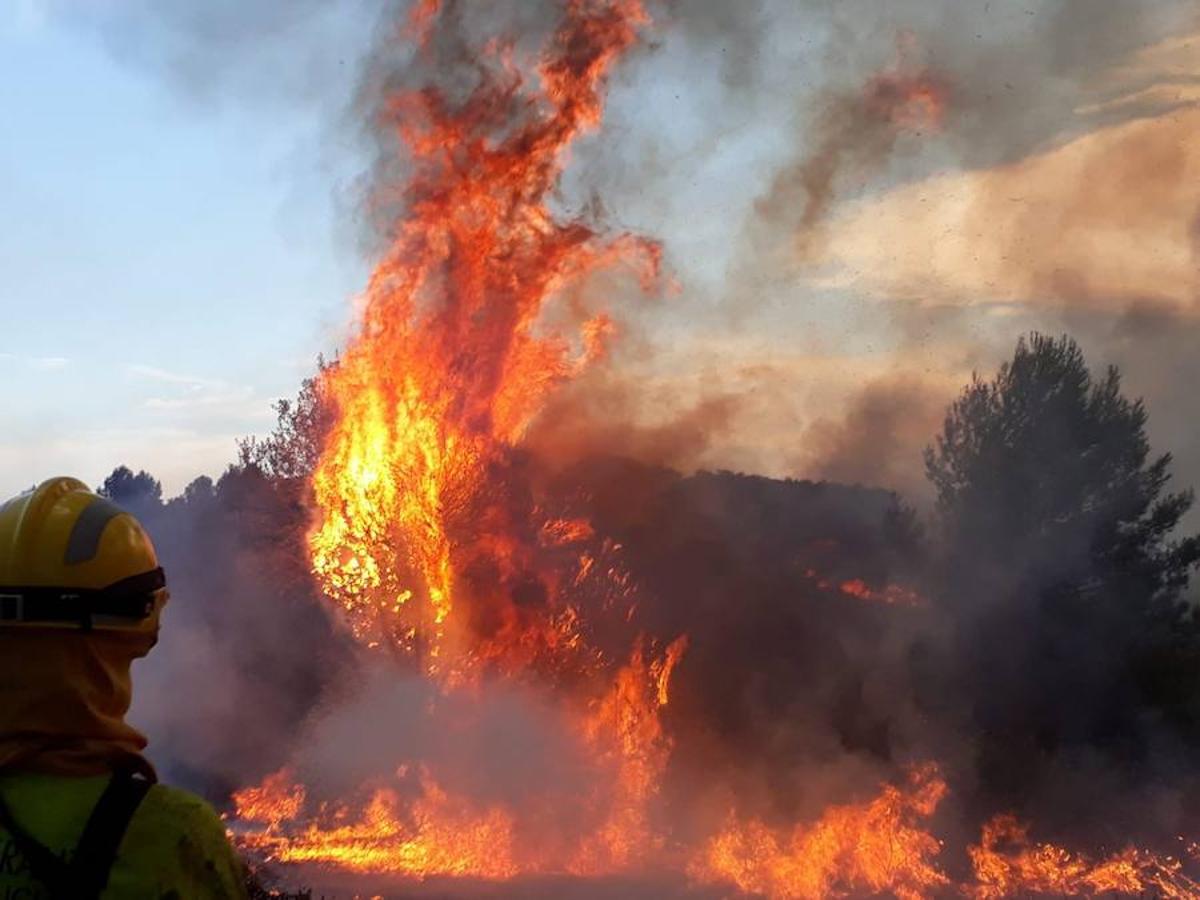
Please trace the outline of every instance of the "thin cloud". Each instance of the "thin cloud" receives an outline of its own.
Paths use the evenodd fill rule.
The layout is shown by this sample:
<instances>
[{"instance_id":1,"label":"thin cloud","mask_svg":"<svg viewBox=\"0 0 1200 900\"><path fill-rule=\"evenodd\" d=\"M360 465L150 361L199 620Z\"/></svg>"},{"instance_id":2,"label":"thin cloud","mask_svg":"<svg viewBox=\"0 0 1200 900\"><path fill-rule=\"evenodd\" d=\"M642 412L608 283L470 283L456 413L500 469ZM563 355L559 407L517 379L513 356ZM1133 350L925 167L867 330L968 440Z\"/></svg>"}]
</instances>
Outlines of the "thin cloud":
<instances>
[{"instance_id":1,"label":"thin cloud","mask_svg":"<svg viewBox=\"0 0 1200 900\"><path fill-rule=\"evenodd\" d=\"M37 357L29 359L29 364L38 369L44 371L51 371L63 369L70 363L69 359L65 357L51 356L53 357Z\"/></svg>"},{"instance_id":2,"label":"thin cloud","mask_svg":"<svg viewBox=\"0 0 1200 900\"><path fill-rule=\"evenodd\" d=\"M131 364L125 368L129 374L142 378L183 386L195 389L211 389L228 387L226 383L218 379L210 379L171 371L152 366L141 364Z\"/></svg>"},{"instance_id":3,"label":"thin cloud","mask_svg":"<svg viewBox=\"0 0 1200 900\"><path fill-rule=\"evenodd\" d=\"M12 363L45 372L62 370L70 364L70 358L58 356L34 356L4 352L0 352L0 362Z\"/></svg>"},{"instance_id":4,"label":"thin cloud","mask_svg":"<svg viewBox=\"0 0 1200 900\"><path fill-rule=\"evenodd\" d=\"M220 379L206 378L143 364L130 364L125 371L135 377L178 389L178 393L158 394L145 398L141 405L145 409L160 413L180 413L189 412L245 419L258 419L268 406L251 385L236 385Z\"/></svg>"},{"instance_id":5,"label":"thin cloud","mask_svg":"<svg viewBox=\"0 0 1200 900\"><path fill-rule=\"evenodd\" d=\"M171 411L205 409L213 409L240 415L258 415L264 407L252 388L246 387L190 394L185 396L171 397L158 396L147 398L142 405L148 410Z\"/></svg>"}]
</instances>

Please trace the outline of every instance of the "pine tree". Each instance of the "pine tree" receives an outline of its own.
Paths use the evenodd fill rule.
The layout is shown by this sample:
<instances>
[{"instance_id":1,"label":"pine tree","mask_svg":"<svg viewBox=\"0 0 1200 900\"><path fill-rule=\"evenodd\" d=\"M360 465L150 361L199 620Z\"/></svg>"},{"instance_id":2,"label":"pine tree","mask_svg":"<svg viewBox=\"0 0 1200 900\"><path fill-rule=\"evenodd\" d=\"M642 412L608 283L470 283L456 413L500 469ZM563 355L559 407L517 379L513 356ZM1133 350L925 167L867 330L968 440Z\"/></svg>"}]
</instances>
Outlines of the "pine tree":
<instances>
[{"instance_id":1,"label":"pine tree","mask_svg":"<svg viewBox=\"0 0 1200 900\"><path fill-rule=\"evenodd\" d=\"M1169 492L1171 455L1153 455L1146 432L1147 412L1141 401L1125 398L1116 367L1095 378L1074 340L1033 334L1019 342L1014 355L990 381L976 377L949 409L942 432L926 453L927 473L935 488L945 550L939 598L952 635L953 692L966 725L979 735L980 773L985 786L1010 799L1083 752L1145 763L1157 737L1150 730L1166 728L1188 745L1200 748L1200 708L1193 685L1200 684L1200 634L1182 594L1200 557L1200 538L1177 536L1179 523L1194 501L1191 492Z\"/></svg>"}]
</instances>

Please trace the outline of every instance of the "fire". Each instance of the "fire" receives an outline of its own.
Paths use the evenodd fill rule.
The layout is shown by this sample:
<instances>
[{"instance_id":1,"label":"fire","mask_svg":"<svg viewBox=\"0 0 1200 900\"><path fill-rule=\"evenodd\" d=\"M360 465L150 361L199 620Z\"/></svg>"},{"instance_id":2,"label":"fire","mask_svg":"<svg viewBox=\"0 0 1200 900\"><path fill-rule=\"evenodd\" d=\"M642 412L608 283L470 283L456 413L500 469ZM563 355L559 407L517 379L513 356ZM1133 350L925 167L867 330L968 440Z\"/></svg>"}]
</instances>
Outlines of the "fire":
<instances>
[{"instance_id":1,"label":"fire","mask_svg":"<svg viewBox=\"0 0 1200 900\"><path fill-rule=\"evenodd\" d=\"M919 133L940 131L945 121L950 98L949 85L941 75L920 62L925 55L918 34L905 28L896 34L896 59L892 67L876 74L868 81L865 92L865 102L868 110L877 118L889 123L895 130Z\"/></svg>"},{"instance_id":2,"label":"fire","mask_svg":"<svg viewBox=\"0 0 1200 900\"><path fill-rule=\"evenodd\" d=\"M664 731L658 713L659 708L668 705L670 676L686 649L686 638L680 638L670 645L661 658L648 662L640 645L636 647L630 663L619 672L615 684L585 725L589 741L599 750L602 759L605 753L615 758L618 776L607 792L608 816L597 832L586 840L568 869L575 874L592 874L625 870L663 847L663 837L655 832L648 819L650 802L656 794L669 758L671 743ZM594 797L592 802L605 801L603 797Z\"/></svg>"},{"instance_id":3,"label":"fire","mask_svg":"<svg viewBox=\"0 0 1200 900\"><path fill-rule=\"evenodd\" d=\"M968 849L973 875L971 882L955 884L938 864L943 844L929 832L929 820L949 791L936 766L928 764L911 769L906 786L885 786L876 798L864 804L829 808L816 823L781 831L757 819L741 820L731 814L727 827L710 842L688 871L699 882L731 884L744 893L784 900L885 893L906 900L951 895L989 900L996 898L1041 896L1078 897L1106 895L1200 898L1200 884L1184 873L1180 860L1130 848L1097 861L1050 844L1031 844L1028 827L1007 813L985 824L979 843Z\"/></svg>"},{"instance_id":4,"label":"fire","mask_svg":"<svg viewBox=\"0 0 1200 900\"><path fill-rule=\"evenodd\" d=\"M300 817L305 793L303 786L288 783L286 771L269 778L261 788L252 788L234 796L240 818L268 823L267 830L250 836L243 842L270 859L293 863L318 862L358 872L402 871L414 876L451 875L503 879L518 872L513 860L512 820L502 809L480 810L462 798L451 797L424 772L420 776L420 795L406 804L394 788L377 789L360 813L345 807L321 808L315 819L295 834L280 826Z\"/></svg>"},{"instance_id":5,"label":"fire","mask_svg":"<svg viewBox=\"0 0 1200 900\"><path fill-rule=\"evenodd\" d=\"M574 142L601 121L607 75L649 22L640 0L565 0L561 22L535 66L518 60L514 42L493 40L477 63L478 82L460 99L431 86L387 96L381 119L405 154L406 181L380 198L384 207L404 201L389 247L365 287L356 335L338 363L323 370L323 389L338 411L311 481L317 517L308 539L313 572L364 644L385 649L448 694L480 691L499 678L542 690L581 754L580 780L560 802L578 814L575 830L556 834L539 820L539 807L478 801L439 776L435 760L402 760L392 776L364 784L349 797L326 799L287 768L236 794L233 830L241 845L267 859L415 878L450 876L500 880L541 874L600 875L666 870L702 883L780 899L888 893L906 900L954 892L982 898L1037 893L1158 892L1163 896L1200 896L1176 862L1129 850L1097 863L1047 845L1031 845L1015 818L996 819L970 851L975 881L956 885L946 873L930 822L949 789L937 765L923 764L867 802L830 807L817 821L780 827L733 813L715 833L684 839L663 814L661 789L676 744L664 721L674 675L686 662L687 636L658 641L637 628L638 590L616 544L562 498L544 497L524 467L521 439L552 393L601 358L620 329L609 312L592 309L588 288L599 273L632 275L648 291L659 274L659 246L631 235L608 236L557 213L550 201ZM946 92L932 76L881 74L867 87L867 110L896 129L938 127L946 106ZM821 589L887 605L924 606L915 592L850 578L833 583L808 572ZM439 0L416 2L406 36L426 42L439 23ZM597 621L612 619L628 639L617 651L596 639Z\"/></svg>"},{"instance_id":6,"label":"fire","mask_svg":"<svg viewBox=\"0 0 1200 900\"><path fill-rule=\"evenodd\" d=\"M949 881L934 862L942 846L924 826L948 790L935 765L914 768L905 787L886 786L878 797L866 804L830 808L814 825L797 825L788 833L780 834L759 820L740 821L734 816L725 830L710 841L703 855L691 866L691 875L699 881L731 883L744 892L774 898L821 898L854 894L888 892L906 900L924 897Z\"/></svg>"},{"instance_id":7,"label":"fire","mask_svg":"<svg viewBox=\"0 0 1200 900\"><path fill-rule=\"evenodd\" d=\"M537 824L519 821L511 811L496 806L484 808L443 788L426 767L416 766L416 794L409 766L399 768L392 783L376 787L360 807L345 803L311 803L306 788L286 769L271 776L260 785L234 795L240 844L269 860L290 863L319 863L357 872L394 874L420 879L438 875L502 880L521 874L563 873L593 875L629 870L663 847L665 838L651 823L651 810L672 746L659 720L659 710L667 704L668 682L687 645L681 638L657 655L637 645L629 663L618 671L612 688L588 711L568 717L565 727L577 729L594 765L594 790L573 799L596 825L573 842L536 834L517 845L516 831Z\"/></svg>"},{"instance_id":8,"label":"fire","mask_svg":"<svg viewBox=\"0 0 1200 900\"><path fill-rule=\"evenodd\" d=\"M920 595L911 590L895 584L888 584L881 590L874 589L862 579L853 579L842 582L839 586L840 591L845 595L864 600L888 604L914 607L924 605L925 601Z\"/></svg>"},{"instance_id":9,"label":"fire","mask_svg":"<svg viewBox=\"0 0 1200 900\"><path fill-rule=\"evenodd\" d=\"M1200 884L1184 874L1179 860L1129 848L1102 860L1093 860L1050 844L1030 844L1027 827L1011 815L1002 815L985 824L979 845L969 848L976 881L969 894L978 898L997 898L1034 894L1084 896L1108 893L1178 898L1200 897Z\"/></svg>"},{"instance_id":10,"label":"fire","mask_svg":"<svg viewBox=\"0 0 1200 900\"><path fill-rule=\"evenodd\" d=\"M434 87L389 96L384 117L406 153L411 173L401 193L408 205L387 254L370 277L358 336L325 381L340 414L312 479L321 518L310 539L313 566L328 594L342 604L360 637L422 654L428 670L449 680L468 677L477 662L468 605L509 630L505 646L536 645L561 606L551 596L543 618L520 615L504 587L532 565L522 526L488 494L513 448L550 393L602 355L617 327L608 314L588 312L577 291L593 273L624 266L649 285L658 272L658 247L629 235L606 239L578 221L560 222L547 204L574 139L600 122L605 78L614 61L632 45L647 17L638 0L573 0L536 71L536 87L513 62L511 46L492 45L492 62L469 97L456 105ZM495 569L489 588L465 585L463 570L474 564ZM419 5L413 27L424 32L436 17L437 3ZM513 667L526 665L528 655L518 654Z\"/></svg>"},{"instance_id":11,"label":"fire","mask_svg":"<svg viewBox=\"0 0 1200 900\"><path fill-rule=\"evenodd\" d=\"M261 823L274 830L284 823L296 819L302 812L306 797L304 786L294 782L287 768L267 777L259 786L246 788L236 793L234 799L237 816L243 821Z\"/></svg>"},{"instance_id":12,"label":"fire","mask_svg":"<svg viewBox=\"0 0 1200 900\"><path fill-rule=\"evenodd\" d=\"M602 356L618 328L608 312L590 312L581 288L597 272L625 269L648 289L659 271L658 246L631 236L604 237L579 221L560 221L548 205L573 141L600 121L606 75L648 20L639 0L570 0L544 54L528 75L506 42L489 43L477 83L465 100L453 101L434 86L386 97L384 120L406 154L405 214L394 226L391 246L369 279L356 338L324 380L338 413L311 481L319 516L309 539L313 571L363 642L418 659L425 674L449 690L478 685L488 674L514 677L535 669L550 686L568 686L562 728L577 735L589 758L584 813L591 826L573 840L513 842L514 812L478 808L444 789L423 769L419 796L405 804L400 784L380 786L357 812L351 805L305 807L306 790L280 775L238 796L239 816L256 825L244 842L277 859L423 877L436 873L501 879L518 873L615 871L628 867L663 843L650 824L650 810L672 747L658 718L686 642L678 639L660 653L638 638L624 666L613 666L585 637L583 612L625 607L624 622L632 615L635 593L621 563L619 546L597 535L589 520L525 499L517 449L524 431L551 392ZM440 3L418 3L406 33L421 42L437 24Z\"/></svg>"},{"instance_id":13,"label":"fire","mask_svg":"<svg viewBox=\"0 0 1200 900\"><path fill-rule=\"evenodd\" d=\"M928 605L928 601L922 595L911 589L894 583L889 583L880 588L873 587L866 581L860 578L843 580L836 583L821 576L817 569L809 568L805 570L805 577L812 581L819 590L830 591L835 589L844 596L860 600L898 606L921 607Z\"/></svg>"}]
</instances>

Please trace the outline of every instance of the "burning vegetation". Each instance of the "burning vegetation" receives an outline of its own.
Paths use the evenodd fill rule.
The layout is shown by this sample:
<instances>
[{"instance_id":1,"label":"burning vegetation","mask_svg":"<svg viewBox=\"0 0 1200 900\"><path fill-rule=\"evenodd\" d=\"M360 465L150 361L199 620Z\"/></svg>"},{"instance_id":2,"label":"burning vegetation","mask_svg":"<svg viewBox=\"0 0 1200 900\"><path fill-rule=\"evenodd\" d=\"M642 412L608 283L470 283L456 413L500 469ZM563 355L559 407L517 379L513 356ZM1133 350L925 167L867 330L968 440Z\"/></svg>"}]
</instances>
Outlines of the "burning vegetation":
<instances>
[{"instance_id":1,"label":"burning vegetation","mask_svg":"<svg viewBox=\"0 0 1200 900\"><path fill-rule=\"evenodd\" d=\"M600 121L602 84L614 60L633 43L646 16L637 2L607 4L571 3L536 70L540 88L534 88L502 42L486 50L477 84L457 102L433 86L386 95L383 116L407 151L410 174L402 193L407 211L394 228L393 242L367 288L359 335L321 385L339 412L312 477L321 521L309 539L314 568L330 596L342 604L366 639L418 651L429 674L453 682L470 680L487 667L517 673L542 660L553 666L585 648L574 632L579 618L562 591L535 570L539 534L559 545L579 544L551 509L523 507L505 489L522 474L513 471L512 452L549 392L603 354L615 326L605 311L590 311L579 289L596 272L626 266L648 286L657 274L657 246L632 237L604 238L580 222L558 222L547 204L574 138ZM521 604L518 579L542 593ZM431 7L421 6L414 28L430 27ZM575 581L587 576L580 559L578 572L562 574Z\"/></svg>"},{"instance_id":2,"label":"burning vegetation","mask_svg":"<svg viewBox=\"0 0 1200 900\"><path fill-rule=\"evenodd\" d=\"M276 435L244 444L241 465L164 506L146 477L119 470L104 490L139 510L159 535L183 607L201 610L183 632L202 636L227 605L251 629L263 623L233 599L258 572L257 607L289 617L277 649L234 664L293 702L268 714L269 752L252 725L220 752L189 758L187 734L166 736L184 776L232 799L228 826L243 850L285 880L411 887L429 879L449 892L527 895L533 883L619 883L622 895L981 897L1132 895L1200 897L1192 845L1200 740L1200 633L1179 598L1200 555L1200 542L1174 537L1191 495L1166 493L1171 458L1150 456L1143 407L1124 398L1116 370L1094 379L1073 341L1032 335L992 382L977 378L952 407L926 459L943 529L928 536L910 509L884 490L708 473L688 475L606 454L551 466L524 442L550 397L603 360L624 329L612 296L661 292L661 249L652 238L611 232L564 209L555 193L575 143L600 125L609 77L653 25L640 0L567 0L539 48L495 33L475 41L463 26L464 4L415 3L401 40L413 48L402 73L378 77L378 123L397 159L373 199L388 240L364 292L354 338L281 412ZM906 134L942 128L951 94L942 76L904 65L878 75L834 109L811 158L792 174L806 189L800 236L818 224L846 159L875 160ZM189 564L185 546L216 540L242 587Z\"/></svg>"}]
</instances>

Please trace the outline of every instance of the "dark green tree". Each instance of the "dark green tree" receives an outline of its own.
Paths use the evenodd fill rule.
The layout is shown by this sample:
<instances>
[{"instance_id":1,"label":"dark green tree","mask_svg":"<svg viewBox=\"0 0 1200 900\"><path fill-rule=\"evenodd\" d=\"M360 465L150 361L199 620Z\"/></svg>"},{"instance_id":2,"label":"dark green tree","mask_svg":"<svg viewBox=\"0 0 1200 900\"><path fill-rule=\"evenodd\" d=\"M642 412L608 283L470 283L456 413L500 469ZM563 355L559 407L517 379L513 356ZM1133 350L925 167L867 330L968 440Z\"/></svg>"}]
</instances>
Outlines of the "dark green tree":
<instances>
[{"instance_id":1,"label":"dark green tree","mask_svg":"<svg viewBox=\"0 0 1200 900\"><path fill-rule=\"evenodd\" d=\"M196 478L186 486L182 495L185 502L195 506L200 506L213 503L216 497L216 489L213 481L209 476L201 475Z\"/></svg>"},{"instance_id":2,"label":"dark green tree","mask_svg":"<svg viewBox=\"0 0 1200 900\"><path fill-rule=\"evenodd\" d=\"M1035 333L1019 341L1014 355L990 381L976 377L949 409L942 432L926 453L927 474L935 487L945 549L940 600L952 625L959 710L978 734L983 781L1010 797L1043 774L1042 764L1081 748L1143 761L1153 740L1148 729L1169 726L1175 736L1200 746L1200 713L1195 686L1200 684L1200 642L1189 606L1180 600L1200 556L1200 538L1178 536L1178 524L1193 502L1192 492L1169 492L1171 455L1153 455L1146 432L1147 412L1141 401L1124 397L1116 367L1094 377L1075 341Z\"/></svg>"},{"instance_id":3,"label":"dark green tree","mask_svg":"<svg viewBox=\"0 0 1200 900\"><path fill-rule=\"evenodd\" d=\"M1192 492L1167 493L1172 459L1169 453L1153 457L1146 433L1147 414L1143 403L1123 396L1119 371L1113 366L1094 379L1077 344L1068 337L1054 338L1036 333L1019 341L1014 356L990 382L976 377L949 409L942 432L926 453L927 472L936 489L941 520L955 547L976 570L979 565L1020 577L1036 574L1040 582L1050 579L1088 594L1136 604L1176 600L1187 584L1190 569L1200 560L1200 539L1174 537L1179 522L1193 503Z\"/></svg>"},{"instance_id":4,"label":"dark green tree","mask_svg":"<svg viewBox=\"0 0 1200 900\"><path fill-rule=\"evenodd\" d=\"M144 470L134 474L131 469L123 465L116 468L104 481L98 489L98 493L118 504L140 514L144 514L156 511L162 504L162 486L160 482Z\"/></svg>"}]
</instances>

